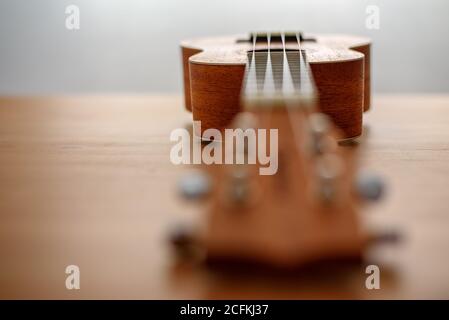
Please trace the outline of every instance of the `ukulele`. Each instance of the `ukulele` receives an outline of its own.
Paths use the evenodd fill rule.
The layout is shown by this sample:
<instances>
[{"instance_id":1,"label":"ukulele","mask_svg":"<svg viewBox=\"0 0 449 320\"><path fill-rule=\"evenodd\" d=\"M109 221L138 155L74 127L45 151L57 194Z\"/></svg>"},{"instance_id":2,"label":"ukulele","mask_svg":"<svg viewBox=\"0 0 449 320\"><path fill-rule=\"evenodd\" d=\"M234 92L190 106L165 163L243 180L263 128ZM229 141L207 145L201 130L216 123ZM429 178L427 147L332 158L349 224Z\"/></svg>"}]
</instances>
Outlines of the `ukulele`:
<instances>
[{"instance_id":1,"label":"ukulele","mask_svg":"<svg viewBox=\"0 0 449 320\"><path fill-rule=\"evenodd\" d=\"M335 42L351 47L355 44L362 48L363 39L348 37L317 37L313 40L305 39L298 33L265 33L251 35L250 41L231 38L204 40L188 43L206 47L205 51L191 56L189 60L190 74L186 79L192 91L187 106L192 109L194 120L201 120L203 129L217 128L224 129L233 128L261 130L278 129L278 171L273 175L259 175L261 163L202 165L181 180L179 186L181 194L189 200L201 200L206 208L203 224L196 227L174 229L170 240L179 253L202 257L209 262L249 262L283 269L294 268L318 261L332 259L360 259L373 238L362 229L359 222L359 210L364 202L377 200L382 196L383 184L379 178L359 171L353 150L339 146L338 141L356 136L360 133L360 117L364 104L364 57L361 53L335 45L332 49L322 44ZM324 89L329 96L334 91L336 104L334 109L323 110L321 93ZM233 151L247 157L253 150L246 145L243 149ZM185 57L195 50L183 43ZM212 141L208 144L216 144L224 150L226 141ZM341 78L342 84L336 87L331 84ZM344 107L349 117L338 114ZM315 73L309 59L313 60L316 66ZM334 74L325 77L324 71ZM364 50L369 50L369 44L365 44ZM316 83L322 83L321 91Z\"/></svg>"},{"instance_id":2,"label":"ukulele","mask_svg":"<svg viewBox=\"0 0 449 320\"><path fill-rule=\"evenodd\" d=\"M370 108L370 39L346 35L303 35L297 32L287 32L285 33L253 33L249 37L239 36L232 36L212 38L202 38L183 41L181 45L183 64L185 103L186 108L193 113L193 119L202 123L201 132L195 132L199 135L209 128L225 129L242 109L240 96L246 68L250 60L247 53L254 51L262 54L256 54L254 63L261 79L265 76L265 66L273 66L273 74L281 74L276 68L280 66L272 62L267 65L266 59L271 55L264 55L263 52L298 51L299 46L306 56L308 64L312 72L315 86L318 93L320 110L331 118L334 123L341 131L343 140L360 136L362 132L362 114ZM299 80L295 79L296 87Z\"/></svg>"}]
</instances>

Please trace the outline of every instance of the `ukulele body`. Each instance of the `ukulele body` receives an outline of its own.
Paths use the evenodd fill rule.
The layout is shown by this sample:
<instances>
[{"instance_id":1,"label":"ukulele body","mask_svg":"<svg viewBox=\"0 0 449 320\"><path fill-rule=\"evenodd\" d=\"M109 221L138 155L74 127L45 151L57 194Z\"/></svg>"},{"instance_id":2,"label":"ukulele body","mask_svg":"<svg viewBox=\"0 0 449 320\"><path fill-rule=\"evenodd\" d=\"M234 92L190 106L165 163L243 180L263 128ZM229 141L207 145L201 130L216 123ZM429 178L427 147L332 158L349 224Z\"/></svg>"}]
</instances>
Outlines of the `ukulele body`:
<instances>
[{"instance_id":1,"label":"ukulele body","mask_svg":"<svg viewBox=\"0 0 449 320\"><path fill-rule=\"evenodd\" d=\"M185 99L185 106L193 115L193 120L201 122L201 132L194 132L198 135L210 128L223 129L229 127L236 114L242 110L240 98L247 60L247 52L253 49L253 45L249 38L242 35L208 38L201 38L183 41L181 45L183 64ZM344 139L351 139L360 136L362 132L362 114L370 108L370 40L366 38L344 35L324 35L306 34L305 40L301 42L301 49L305 50L307 59L309 63L318 92L319 102L319 110L329 116L341 131ZM298 43L286 43L286 49L294 50L298 48Z\"/></svg>"}]
</instances>

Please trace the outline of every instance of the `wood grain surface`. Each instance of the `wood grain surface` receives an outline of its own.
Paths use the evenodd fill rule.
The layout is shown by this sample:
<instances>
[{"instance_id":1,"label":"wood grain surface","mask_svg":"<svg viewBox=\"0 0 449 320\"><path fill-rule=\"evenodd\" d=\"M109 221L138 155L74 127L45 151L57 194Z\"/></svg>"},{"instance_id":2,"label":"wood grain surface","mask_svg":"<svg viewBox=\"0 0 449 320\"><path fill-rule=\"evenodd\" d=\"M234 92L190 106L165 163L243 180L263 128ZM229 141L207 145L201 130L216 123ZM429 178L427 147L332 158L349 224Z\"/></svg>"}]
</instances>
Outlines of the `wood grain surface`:
<instances>
[{"instance_id":1,"label":"wood grain surface","mask_svg":"<svg viewBox=\"0 0 449 320\"><path fill-rule=\"evenodd\" d=\"M176 194L176 181L188 167L172 165L169 160L171 130L191 123L191 114L183 110L183 98L179 96L93 96L87 97L0 98L0 298L88 298L303 298L449 298L449 96L374 96L372 110L366 114L363 134L354 150L360 150L365 166L383 175L388 184L387 195L381 204L366 208L362 216L366 228L383 230L398 229L403 235L403 241L395 246L383 246L367 254L367 260L360 265L327 265L291 274L264 273L256 268L231 272L175 261L166 242L168 229L178 221L200 221L202 217L195 206L183 202ZM381 269L381 290L365 289L365 265L375 262ZM81 272L81 289L69 291L65 287L65 267L71 264L79 265Z\"/></svg>"}]
</instances>

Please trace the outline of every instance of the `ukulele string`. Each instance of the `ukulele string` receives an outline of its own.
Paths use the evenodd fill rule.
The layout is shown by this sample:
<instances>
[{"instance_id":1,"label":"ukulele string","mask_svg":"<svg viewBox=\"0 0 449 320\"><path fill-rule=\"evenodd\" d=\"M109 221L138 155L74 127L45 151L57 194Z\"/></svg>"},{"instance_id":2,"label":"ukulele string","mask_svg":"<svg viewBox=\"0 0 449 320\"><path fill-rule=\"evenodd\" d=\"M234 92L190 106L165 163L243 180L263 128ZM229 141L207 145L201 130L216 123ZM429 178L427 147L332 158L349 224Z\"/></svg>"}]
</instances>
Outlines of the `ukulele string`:
<instances>
[{"instance_id":1,"label":"ukulele string","mask_svg":"<svg viewBox=\"0 0 449 320\"><path fill-rule=\"evenodd\" d=\"M296 90L301 95L303 83L302 75L303 67L301 63L301 56L302 58L300 41L298 32L295 34L296 40L298 47L297 55L298 59L297 64L298 70L294 70L293 60L291 66L287 56L285 33L282 33L283 49L284 63L288 68L288 73L290 77L292 88L292 94L296 94ZM298 103L288 99L285 100L286 105L286 109L296 147L295 150L300 156L302 153L301 147L302 143L300 137L302 136L300 131L303 126L301 126L302 119L304 115L304 108L301 106L299 106L300 113L299 115L295 112L298 108ZM294 83L294 75L298 75L297 83L299 87L295 88ZM294 55L297 51L292 51ZM287 68L284 68L285 71Z\"/></svg>"}]
</instances>

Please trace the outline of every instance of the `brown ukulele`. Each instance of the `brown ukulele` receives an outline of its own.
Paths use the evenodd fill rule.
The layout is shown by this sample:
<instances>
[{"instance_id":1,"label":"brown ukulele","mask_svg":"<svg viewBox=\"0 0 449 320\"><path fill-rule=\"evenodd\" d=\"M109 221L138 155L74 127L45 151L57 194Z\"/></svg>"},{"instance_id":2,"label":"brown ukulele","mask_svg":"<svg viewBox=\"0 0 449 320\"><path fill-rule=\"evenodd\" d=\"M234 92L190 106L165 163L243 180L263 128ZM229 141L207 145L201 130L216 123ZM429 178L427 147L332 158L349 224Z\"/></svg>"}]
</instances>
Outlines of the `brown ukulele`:
<instances>
[{"instance_id":1,"label":"brown ukulele","mask_svg":"<svg viewBox=\"0 0 449 320\"><path fill-rule=\"evenodd\" d=\"M329 37L317 36L306 40L298 33L266 33L251 35L250 39L230 38L190 41L183 44L187 73L186 84L192 94L186 94L187 106L192 108L194 119L202 121L202 128L228 128L278 130L277 151L277 172L272 175L260 175L261 163L203 165L180 181L180 191L187 199L200 199L206 202L205 222L193 229L177 229L172 236L172 242L180 252L197 253L208 261L240 262L247 261L280 268L294 268L320 260L361 257L364 249L371 241L372 237L366 234L359 224L359 209L364 200L378 200L382 193L382 182L376 177L358 172L353 150L339 146L337 141L343 138L353 138L361 133L361 115L364 103L364 84L370 80L364 77L364 55L348 48L369 52L369 42L363 39L350 37ZM242 149L234 151L248 157L253 150L247 145ZM208 144L215 144L224 149L225 141L213 141ZM199 48L205 48L201 54Z\"/></svg>"},{"instance_id":2,"label":"brown ukulele","mask_svg":"<svg viewBox=\"0 0 449 320\"><path fill-rule=\"evenodd\" d=\"M202 38L184 41L181 45L183 61L185 98L186 108L192 111L194 120L202 121L202 131L211 128L221 129L227 127L238 112L242 110L241 93L245 72L253 56L259 84L264 81L266 67L273 66L273 75L280 75L282 71L275 69L280 66L275 60L267 64L267 58L277 59L278 53L284 50L290 53L301 50L312 72L315 85L319 98L319 109L330 117L342 133L342 138L353 138L362 134L362 113L370 108L370 39L346 35L304 35L300 33L290 32L288 33L265 33L253 34L248 37L238 36L211 38ZM299 85L299 81L293 73L294 87ZM281 85L282 81L278 81L273 85Z\"/></svg>"}]
</instances>

